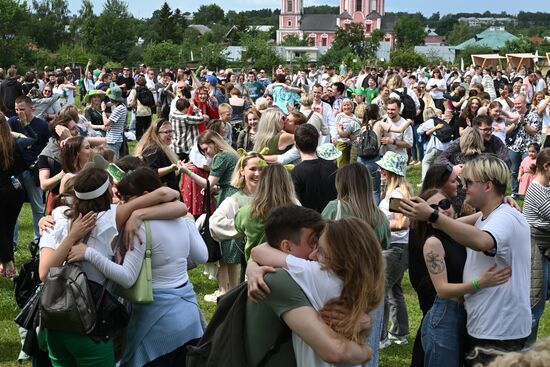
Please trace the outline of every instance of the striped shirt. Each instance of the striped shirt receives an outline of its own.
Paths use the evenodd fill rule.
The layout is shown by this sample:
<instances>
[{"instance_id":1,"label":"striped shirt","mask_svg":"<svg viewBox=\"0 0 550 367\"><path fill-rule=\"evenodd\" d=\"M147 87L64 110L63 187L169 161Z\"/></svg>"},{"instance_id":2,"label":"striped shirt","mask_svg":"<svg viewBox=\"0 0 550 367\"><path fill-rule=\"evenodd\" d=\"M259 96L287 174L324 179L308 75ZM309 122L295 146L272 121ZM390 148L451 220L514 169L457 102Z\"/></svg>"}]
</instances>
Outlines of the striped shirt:
<instances>
[{"instance_id":1,"label":"striped shirt","mask_svg":"<svg viewBox=\"0 0 550 367\"><path fill-rule=\"evenodd\" d=\"M170 113L169 120L172 126L173 131L171 149L177 154L186 153L188 155L192 147L196 144L199 134L197 125L204 121L204 116L197 108L195 111L195 115L191 115L176 111Z\"/></svg>"},{"instance_id":2,"label":"striped shirt","mask_svg":"<svg viewBox=\"0 0 550 367\"><path fill-rule=\"evenodd\" d=\"M527 191L524 202L523 213L531 227L546 231L550 231L550 187L545 187L536 181L532 181Z\"/></svg>"},{"instance_id":3,"label":"striped shirt","mask_svg":"<svg viewBox=\"0 0 550 367\"><path fill-rule=\"evenodd\" d=\"M118 143L123 141L123 134L127 119L127 107L123 104L119 104L112 112L109 118L111 124L106 134L106 140L107 144L113 144Z\"/></svg>"}]
</instances>

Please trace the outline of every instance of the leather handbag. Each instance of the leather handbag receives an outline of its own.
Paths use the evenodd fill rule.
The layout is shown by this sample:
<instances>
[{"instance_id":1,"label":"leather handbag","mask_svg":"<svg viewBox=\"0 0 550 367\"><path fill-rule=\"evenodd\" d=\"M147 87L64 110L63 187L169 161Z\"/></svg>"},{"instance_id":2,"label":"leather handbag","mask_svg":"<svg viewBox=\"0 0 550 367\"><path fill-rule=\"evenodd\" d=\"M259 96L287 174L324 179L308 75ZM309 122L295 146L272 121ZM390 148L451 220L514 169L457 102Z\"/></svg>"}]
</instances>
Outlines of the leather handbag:
<instances>
[{"instance_id":1,"label":"leather handbag","mask_svg":"<svg viewBox=\"0 0 550 367\"><path fill-rule=\"evenodd\" d=\"M146 236L146 248L144 258L139 275L135 283L129 288L117 287L116 293L122 297L132 302L137 303L145 304L153 302L152 272L151 257L151 233L150 224L148 221L144 221Z\"/></svg>"},{"instance_id":2,"label":"leather handbag","mask_svg":"<svg viewBox=\"0 0 550 367\"><path fill-rule=\"evenodd\" d=\"M90 334L94 328L96 323L96 312L95 303L92 294L88 285L88 280L85 273L78 264L66 264L59 267L54 267L50 268L40 296L40 309L41 325L49 329L85 334Z\"/></svg>"},{"instance_id":3,"label":"leather handbag","mask_svg":"<svg viewBox=\"0 0 550 367\"><path fill-rule=\"evenodd\" d=\"M104 285L88 280L89 287L93 298L95 300L96 318L96 324L89 336L101 338L116 337L120 336L123 331L127 326L129 322L129 315L125 306L118 300L116 296L110 293L107 288L107 280Z\"/></svg>"},{"instance_id":4,"label":"leather handbag","mask_svg":"<svg viewBox=\"0 0 550 367\"><path fill-rule=\"evenodd\" d=\"M217 241L212 238L209 227L209 222L211 214L211 200L210 183L207 178L206 182L207 186L204 193L203 207L203 211L205 218L202 227L198 230L205 243L208 251L208 258L207 262L214 262L220 260L222 256L221 244Z\"/></svg>"}]
</instances>

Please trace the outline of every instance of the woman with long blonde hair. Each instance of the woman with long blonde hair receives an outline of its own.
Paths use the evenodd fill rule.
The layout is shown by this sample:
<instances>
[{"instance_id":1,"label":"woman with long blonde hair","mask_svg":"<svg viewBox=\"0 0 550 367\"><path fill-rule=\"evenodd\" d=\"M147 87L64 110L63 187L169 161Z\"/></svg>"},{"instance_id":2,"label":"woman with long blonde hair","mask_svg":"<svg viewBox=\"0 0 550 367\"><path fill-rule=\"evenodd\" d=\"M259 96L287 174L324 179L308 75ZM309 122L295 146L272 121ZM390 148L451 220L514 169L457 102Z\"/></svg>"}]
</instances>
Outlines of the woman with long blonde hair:
<instances>
[{"instance_id":1,"label":"woman with long blonde hair","mask_svg":"<svg viewBox=\"0 0 550 367\"><path fill-rule=\"evenodd\" d=\"M369 224L357 217L350 217L327 222L319 237L317 246L308 256L309 260L293 256L278 249L275 244L258 246L252 250L252 259L262 265L285 267L292 277L302 289L315 309L320 310L335 302L348 310L338 324L328 323L333 330L358 344L365 344L367 333L361 322L361 317L379 307L383 298L384 290L384 263L381 248L375 232ZM332 366L323 360L318 354L297 335L293 333L293 344L296 357L297 366Z\"/></svg>"},{"instance_id":2,"label":"woman with long blonde hair","mask_svg":"<svg viewBox=\"0 0 550 367\"><path fill-rule=\"evenodd\" d=\"M265 163L261 154L255 152L243 153L235 168L231 184L238 190L237 192L223 201L214 212L210 218L210 231L213 238L223 244L229 242L228 246L235 246L239 250L238 255L241 266L241 281L244 281L244 271L246 264L244 257L244 239L240 233L235 229L235 216L239 209L250 203L258 187L261 172ZM236 267L228 264L228 271L229 283L233 285L237 283L238 272ZM214 296L208 295L206 300L216 302L218 294L214 294ZM239 149L239 154L243 151Z\"/></svg>"},{"instance_id":3,"label":"woman with long blonde hair","mask_svg":"<svg viewBox=\"0 0 550 367\"><path fill-rule=\"evenodd\" d=\"M279 109L271 108L262 113L258 126L254 147L254 151L258 151L258 152L267 147L269 150L265 155L277 155L286 152L293 144L281 146L280 143L284 141L286 143L288 133L283 130L285 116Z\"/></svg>"},{"instance_id":4,"label":"woman with long blonde hair","mask_svg":"<svg viewBox=\"0 0 550 367\"><path fill-rule=\"evenodd\" d=\"M245 206L238 211L235 217L235 227L237 231L244 235L246 239L245 250L245 257L247 261L250 257L250 253L251 249L265 241L264 223L268 215L271 210L284 205L298 203L291 177L287 170L282 165L274 164L263 169L256 193L250 204Z\"/></svg>"},{"instance_id":5,"label":"woman with long blonde hair","mask_svg":"<svg viewBox=\"0 0 550 367\"><path fill-rule=\"evenodd\" d=\"M349 217L355 217L364 220L372 227L375 232L382 249L388 248L391 237L391 233L388 220L385 215L378 207L373 194L373 182L368 168L361 164L356 162L345 166L339 169L336 174L336 178L335 182L338 195L336 200L329 202L322 213L323 218L330 220L336 220ZM382 327L384 308L382 304L370 313L373 327L368 342L374 352L371 361L374 366L378 365L378 353Z\"/></svg>"},{"instance_id":6,"label":"woman with long blonde hair","mask_svg":"<svg viewBox=\"0 0 550 367\"><path fill-rule=\"evenodd\" d=\"M152 169L157 170L162 182L174 190L178 190L178 178L181 171L178 165L178 158L175 152L170 147L173 131L171 123L168 119L160 118L148 128L137 145L134 151L134 155L142 158Z\"/></svg>"},{"instance_id":7,"label":"woman with long blonde hair","mask_svg":"<svg viewBox=\"0 0 550 367\"><path fill-rule=\"evenodd\" d=\"M409 219L401 213L395 211L392 204L404 198L409 199L413 194L413 189L406 179L407 158L395 152L389 151L377 163L380 167L382 181L386 183L382 201L379 206L389 220L391 233L391 242L388 248L383 251L385 261L386 289L381 347L387 347L393 339L396 344L405 344L409 328L407 309L401 284L408 262L408 255ZM392 322L392 326L388 334L387 325L390 318Z\"/></svg>"}]
</instances>

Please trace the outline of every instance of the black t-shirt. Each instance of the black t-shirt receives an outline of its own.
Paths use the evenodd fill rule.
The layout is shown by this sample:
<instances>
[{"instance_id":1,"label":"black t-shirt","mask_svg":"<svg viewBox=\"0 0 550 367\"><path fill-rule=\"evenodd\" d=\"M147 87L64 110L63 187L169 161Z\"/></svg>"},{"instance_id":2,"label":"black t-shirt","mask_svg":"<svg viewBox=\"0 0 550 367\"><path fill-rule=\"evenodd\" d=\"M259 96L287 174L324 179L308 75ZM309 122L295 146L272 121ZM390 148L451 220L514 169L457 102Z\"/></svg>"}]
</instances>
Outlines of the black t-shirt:
<instances>
[{"instance_id":1,"label":"black t-shirt","mask_svg":"<svg viewBox=\"0 0 550 367\"><path fill-rule=\"evenodd\" d=\"M335 179L337 166L332 162L317 158L318 159L303 161L295 167L291 174L294 184L297 196L302 206L313 209L321 213L329 201L336 199L337 194L335 184Z\"/></svg>"},{"instance_id":2,"label":"black t-shirt","mask_svg":"<svg viewBox=\"0 0 550 367\"><path fill-rule=\"evenodd\" d=\"M121 74L117 76L116 83L118 85L120 85L125 84L125 88L123 88L123 95L126 99L131 89L133 89L135 84L134 78L130 76L126 78Z\"/></svg>"},{"instance_id":3,"label":"black t-shirt","mask_svg":"<svg viewBox=\"0 0 550 367\"><path fill-rule=\"evenodd\" d=\"M37 164L39 171L42 169L49 169L50 171L50 177L52 177L56 175L61 172L62 168L60 162L52 158L50 158L44 155L39 155L38 157ZM59 192L59 184L58 184L50 191L56 194L60 193Z\"/></svg>"},{"instance_id":4,"label":"black t-shirt","mask_svg":"<svg viewBox=\"0 0 550 367\"><path fill-rule=\"evenodd\" d=\"M143 158L150 167L155 170L166 167L171 165L172 163L166 155L161 149L146 149L143 153ZM178 190L178 182L176 174L173 171L168 174L160 177L161 181L174 190Z\"/></svg>"}]
</instances>

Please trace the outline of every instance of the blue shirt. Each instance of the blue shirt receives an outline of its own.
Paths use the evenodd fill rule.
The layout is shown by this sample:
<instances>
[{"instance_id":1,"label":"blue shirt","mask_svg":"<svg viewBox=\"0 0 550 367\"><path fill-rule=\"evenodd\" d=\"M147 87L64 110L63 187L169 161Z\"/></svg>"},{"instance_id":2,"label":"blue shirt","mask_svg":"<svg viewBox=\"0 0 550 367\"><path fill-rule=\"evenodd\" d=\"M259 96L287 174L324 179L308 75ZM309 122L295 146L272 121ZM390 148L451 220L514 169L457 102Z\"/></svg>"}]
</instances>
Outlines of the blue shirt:
<instances>
[{"instance_id":1,"label":"blue shirt","mask_svg":"<svg viewBox=\"0 0 550 367\"><path fill-rule=\"evenodd\" d=\"M46 146L51 135L48 128L48 123L40 118L34 117L28 125L24 127L20 124L18 115L9 119L8 122L12 131L24 134L25 135L30 138L37 139L34 143L25 149L22 150L23 158L26 164L31 165L36 161L38 156Z\"/></svg>"}]
</instances>

